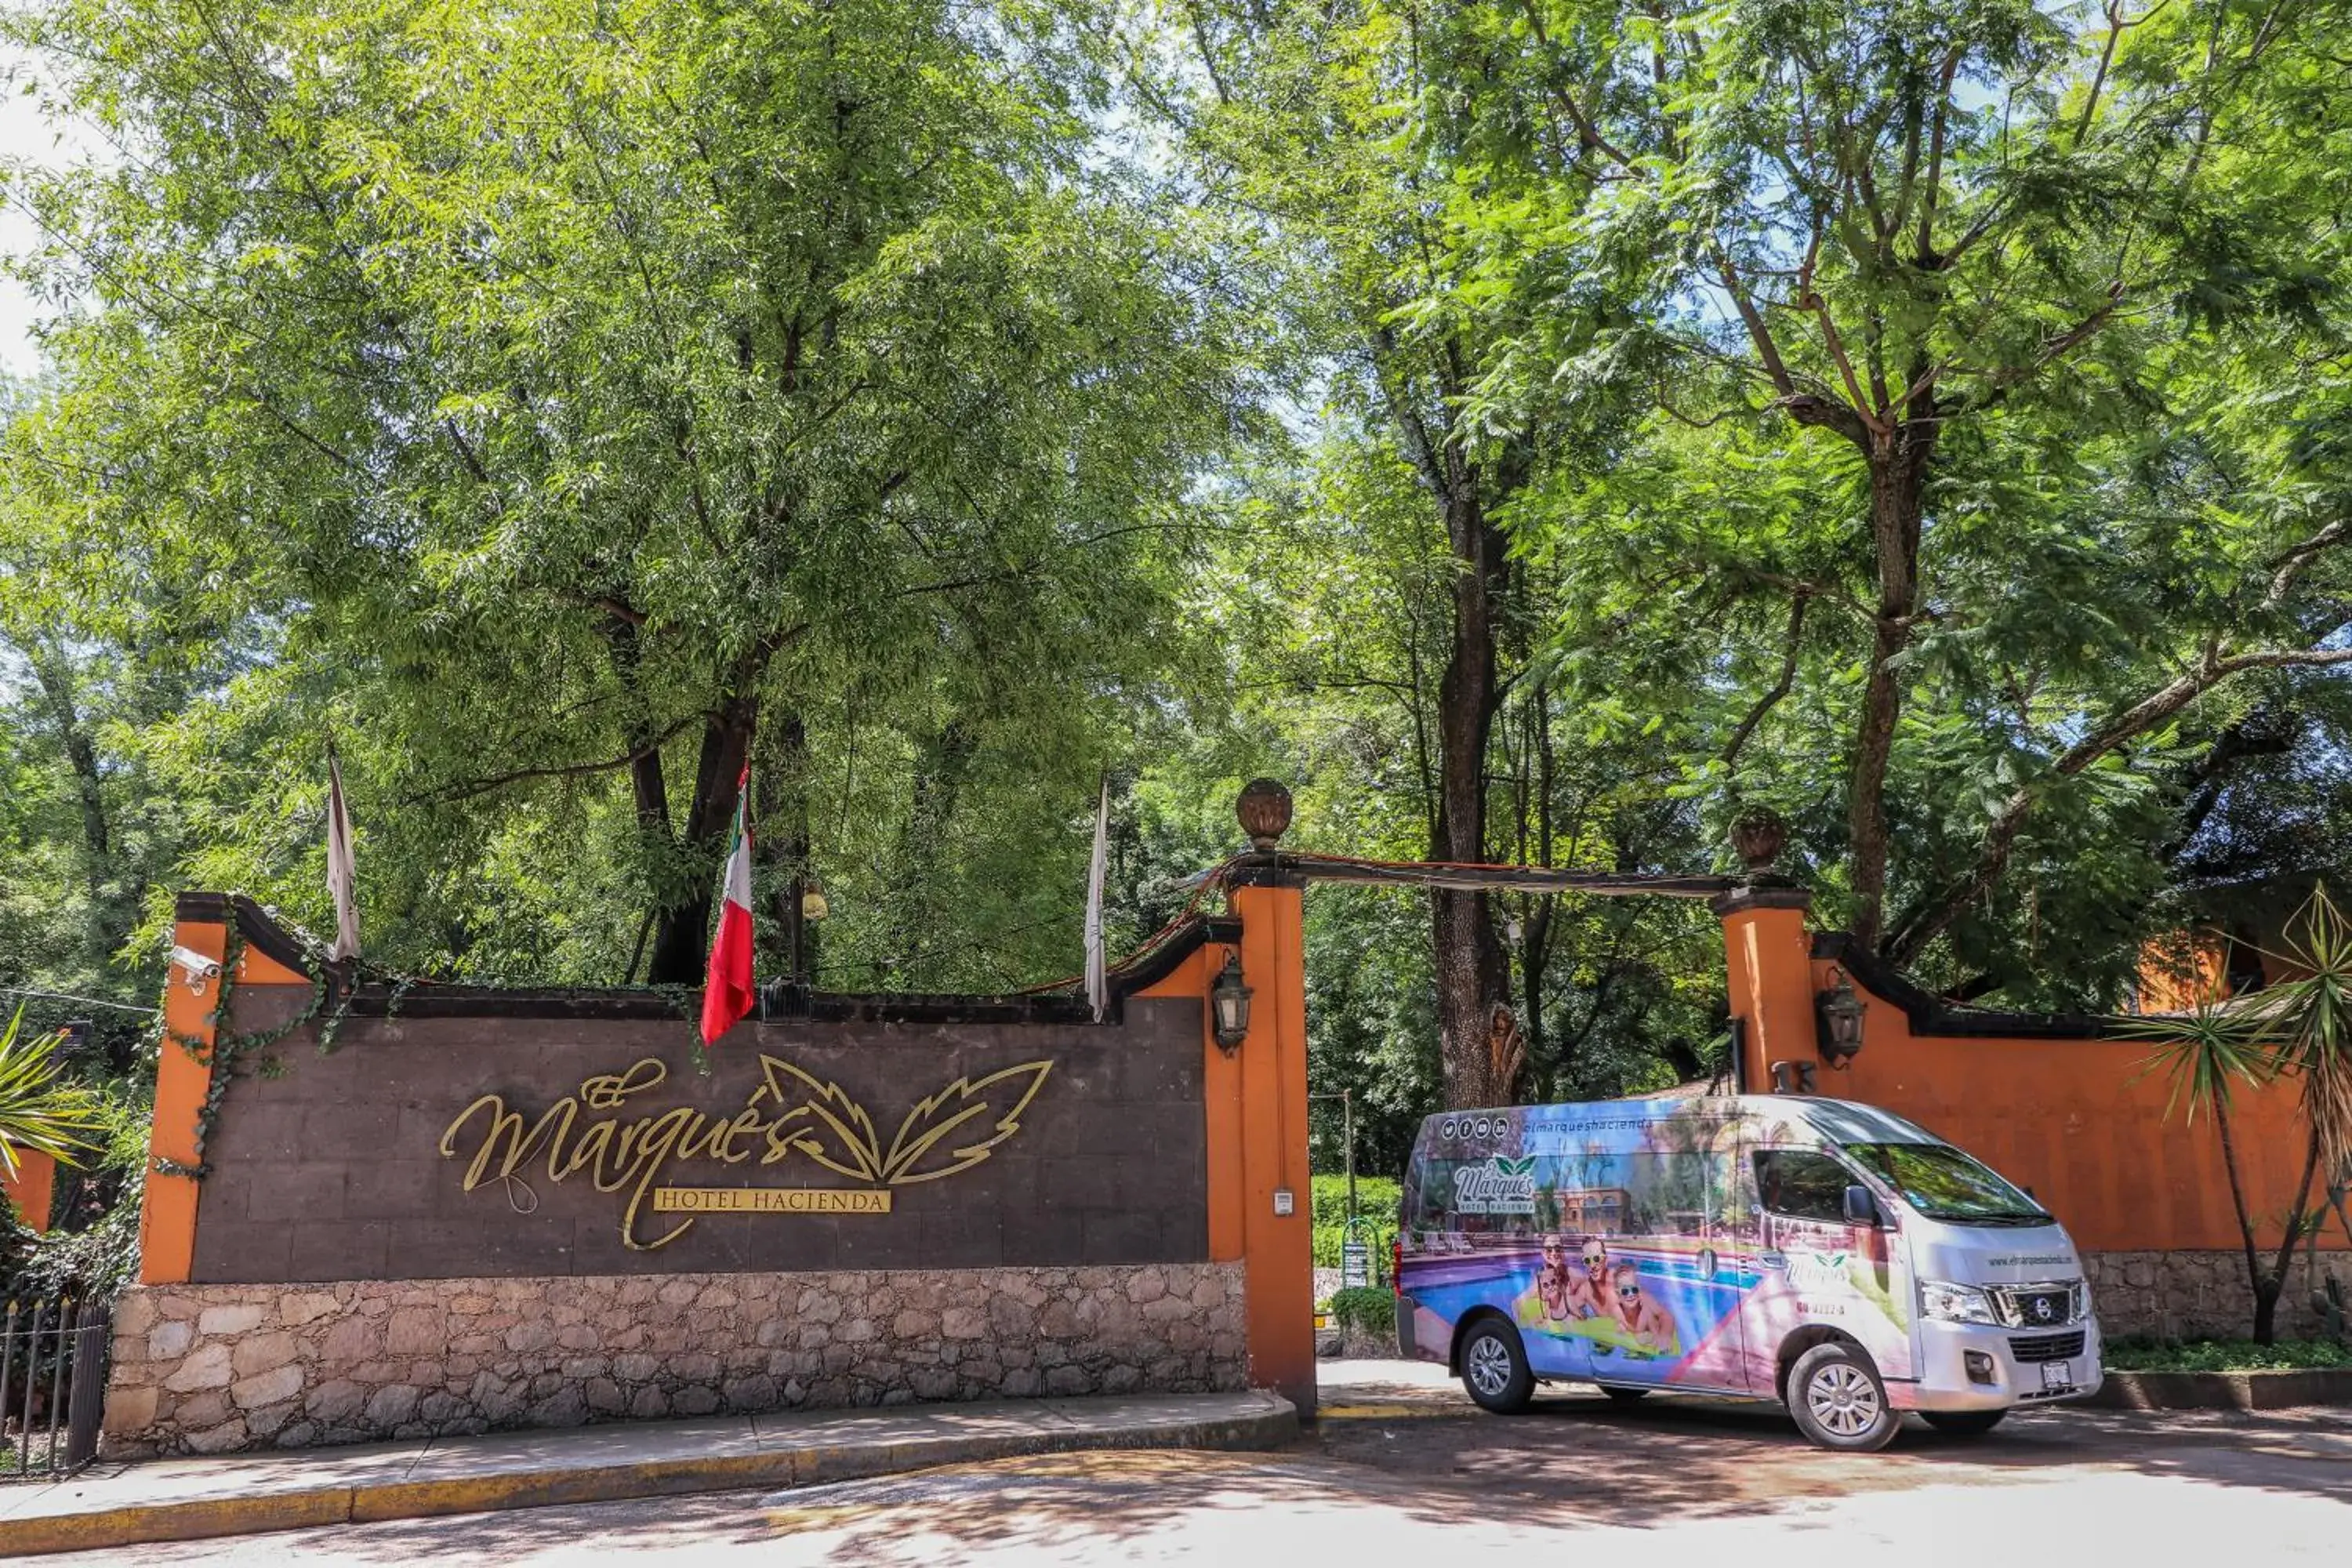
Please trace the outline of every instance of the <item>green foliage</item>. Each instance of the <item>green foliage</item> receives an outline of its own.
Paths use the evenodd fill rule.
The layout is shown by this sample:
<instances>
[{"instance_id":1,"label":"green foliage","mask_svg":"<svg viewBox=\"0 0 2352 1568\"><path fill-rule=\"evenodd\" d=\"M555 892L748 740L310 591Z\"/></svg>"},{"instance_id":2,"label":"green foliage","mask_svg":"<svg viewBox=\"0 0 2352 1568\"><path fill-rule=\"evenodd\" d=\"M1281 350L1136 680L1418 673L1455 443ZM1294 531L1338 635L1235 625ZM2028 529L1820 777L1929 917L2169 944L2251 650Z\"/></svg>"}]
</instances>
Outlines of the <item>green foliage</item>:
<instances>
[{"instance_id":1,"label":"green foliage","mask_svg":"<svg viewBox=\"0 0 2352 1568\"><path fill-rule=\"evenodd\" d=\"M2265 1344L2245 1340L2203 1340L2168 1344L2151 1341L2125 1339L2109 1342L2105 1350L2105 1364L2112 1371L2140 1372L2216 1372L2352 1367L2352 1348L2333 1341L2283 1341Z\"/></svg>"},{"instance_id":2,"label":"green foliage","mask_svg":"<svg viewBox=\"0 0 2352 1568\"><path fill-rule=\"evenodd\" d=\"M2305 1119L2311 1129L2325 1181L2338 1185L2352 1180L2352 928L2323 886L2316 887L2296 920L2283 969L2292 977L2273 987L2258 1011L2275 1043L2275 1069L2298 1080Z\"/></svg>"},{"instance_id":3,"label":"green foliage","mask_svg":"<svg viewBox=\"0 0 2352 1568\"><path fill-rule=\"evenodd\" d=\"M1401 1180L1394 1178L1360 1176L1357 1180L1357 1224L1353 1236L1369 1247L1368 1266L1374 1279L1384 1279L1390 1268L1390 1247L1396 1237L1401 1198ZM1349 1238L1346 1176L1323 1174L1311 1178L1313 1267L1336 1270L1343 1266L1343 1246Z\"/></svg>"},{"instance_id":4,"label":"green foliage","mask_svg":"<svg viewBox=\"0 0 2352 1568\"><path fill-rule=\"evenodd\" d=\"M2259 1019L2244 1010L2206 997L2189 1014L2126 1018L2116 1026L2124 1037L2155 1041L2143 1070L2163 1074L2170 1086L2165 1115L2181 1112L2191 1124L2201 1115L2225 1116L2236 1088L2264 1083L2278 1074L2278 1060L2264 1038Z\"/></svg>"},{"instance_id":5,"label":"green foliage","mask_svg":"<svg viewBox=\"0 0 2352 1568\"><path fill-rule=\"evenodd\" d=\"M1359 1288L1339 1290L1330 1300L1332 1319L1343 1329L1384 1338L1392 1337L1395 1331L1395 1297L1387 1288Z\"/></svg>"},{"instance_id":6,"label":"green foliage","mask_svg":"<svg viewBox=\"0 0 2352 1568\"><path fill-rule=\"evenodd\" d=\"M620 981L645 911L698 910L712 880L740 750L753 752L772 891L814 859L841 914L825 933L837 984L1004 984L1070 942L937 941L942 911L966 916L966 934L1039 930L1084 865L1038 801L1088 802L1096 773L1142 742L1186 666L1178 604L1188 523L1165 500L1237 422L1215 310L1169 268L1184 247L1131 181L1086 163L1092 69L1050 18L1016 5L974 14L925 0L855 7L531 6L492 22L460 11L253 0L194 15L172 4L68 0L13 17L63 104L158 153L100 176L27 182L55 243L34 259L49 283L94 301L51 331L55 388L11 427L22 531L106 538L103 604L173 658L242 647L172 719L123 739L207 821L179 877L249 889L320 925L323 742L336 731L358 819L364 930L385 963L487 979ZM663 927L636 969L687 979L703 934ZM62 588L85 566L61 549L45 565Z\"/></svg>"},{"instance_id":7,"label":"green foliage","mask_svg":"<svg viewBox=\"0 0 2352 1568\"><path fill-rule=\"evenodd\" d=\"M41 1236L31 1232L14 1213L0 1215L0 1297L94 1296L110 1298L136 1280L139 1258L139 1205L135 1199L109 1207L95 1222L80 1229L58 1229Z\"/></svg>"}]
</instances>

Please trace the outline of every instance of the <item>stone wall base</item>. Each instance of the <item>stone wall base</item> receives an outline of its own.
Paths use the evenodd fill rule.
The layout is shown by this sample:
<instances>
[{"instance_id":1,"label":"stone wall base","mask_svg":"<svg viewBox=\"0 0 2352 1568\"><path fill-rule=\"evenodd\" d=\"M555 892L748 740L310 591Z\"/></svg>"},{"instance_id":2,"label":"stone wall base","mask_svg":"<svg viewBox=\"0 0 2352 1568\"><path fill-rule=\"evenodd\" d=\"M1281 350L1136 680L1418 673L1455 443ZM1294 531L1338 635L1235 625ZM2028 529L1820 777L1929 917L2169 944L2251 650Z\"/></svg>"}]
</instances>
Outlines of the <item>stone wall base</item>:
<instances>
[{"instance_id":1,"label":"stone wall base","mask_svg":"<svg viewBox=\"0 0 2352 1568\"><path fill-rule=\"evenodd\" d=\"M2190 1251L2129 1251L2084 1254L2084 1260L2101 1328L2105 1336L2164 1339L2247 1338L2252 1332L2254 1301L2242 1253L2220 1250ZM2312 1338L2322 1332L2322 1321L2310 1303L2314 1287L2307 1249L2298 1248L2277 1309L2277 1331L2283 1338ZM2320 1255L2320 1275L2333 1272L2352 1297L2352 1253L2324 1250ZM2265 1251L2265 1266L2275 1254Z\"/></svg>"},{"instance_id":2,"label":"stone wall base","mask_svg":"<svg viewBox=\"0 0 2352 1568\"><path fill-rule=\"evenodd\" d=\"M1054 1394L1227 1391L1247 1386L1242 1263L1120 1267L343 1282L299 1286L194 1285L143 1287L126 1293L115 1310L103 1451L115 1458L325 1445L639 1418Z\"/></svg>"}]
</instances>

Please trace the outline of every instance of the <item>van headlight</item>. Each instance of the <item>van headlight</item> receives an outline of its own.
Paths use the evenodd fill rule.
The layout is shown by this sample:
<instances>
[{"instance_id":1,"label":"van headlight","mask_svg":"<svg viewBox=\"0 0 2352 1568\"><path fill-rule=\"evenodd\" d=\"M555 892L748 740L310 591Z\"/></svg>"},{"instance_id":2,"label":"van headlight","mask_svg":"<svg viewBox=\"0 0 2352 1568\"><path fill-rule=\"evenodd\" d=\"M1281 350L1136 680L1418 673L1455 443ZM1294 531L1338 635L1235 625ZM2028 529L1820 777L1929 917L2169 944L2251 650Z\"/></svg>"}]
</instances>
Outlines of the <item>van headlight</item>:
<instances>
[{"instance_id":1,"label":"van headlight","mask_svg":"<svg viewBox=\"0 0 2352 1568\"><path fill-rule=\"evenodd\" d=\"M1920 1289L1923 1315L1929 1319L1952 1321L1996 1324L1997 1321L1986 1293L1978 1288L1945 1281L1921 1280Z\"/></svg>"}]
</instances>

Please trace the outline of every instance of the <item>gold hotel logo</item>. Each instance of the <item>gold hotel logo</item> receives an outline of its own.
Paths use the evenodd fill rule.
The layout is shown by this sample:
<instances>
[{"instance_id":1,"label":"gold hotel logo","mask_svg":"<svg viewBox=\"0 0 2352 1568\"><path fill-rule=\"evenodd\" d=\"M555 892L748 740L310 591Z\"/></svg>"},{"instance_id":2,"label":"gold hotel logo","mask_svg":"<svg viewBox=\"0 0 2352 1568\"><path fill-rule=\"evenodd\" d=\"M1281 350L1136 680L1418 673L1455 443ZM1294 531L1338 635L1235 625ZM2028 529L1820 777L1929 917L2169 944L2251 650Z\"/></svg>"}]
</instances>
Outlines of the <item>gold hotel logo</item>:
<instances>
[{"instance_id":1,"label":"gold hotel logo","mask_svg":"<svg viewBox=\"0 0 2352 1568\"><path fill-rule=\"evenodd\" d=\"M634 1102L666 1081L668 1068L657 1058L645 1058L620 1073L593 1075L533 1121L494 1094L479 1096L446 1127L438 1145L444 1158L466 1157L461 1134L473 1137L463 1190L500 1183L523 1213L539 1201L526 1178L543 1161L546 1179L558 1184L583 1173L597 1191L630 1194L620 1223L625 1245L640 1251L659 1248L683 1235L701 1214L889 1214L893 1188L950 1176L972 1168L1020 1130L1020 1118L1051 1071L1051 1061L1030 1061L974 1079L960 1077L908 1110L885 1152L871 1117L836 1084L822 1080L785 1059L762 1054L762 1080L732 1118L680 1107L633 1116ZM797 1155L862 1185L804 1188L664 1185L661 1179L681 1162L778 1166ZM643 1209L686 1216L652 1240L638 1238L637 1217Z\"/></svg>"}]
</instances>

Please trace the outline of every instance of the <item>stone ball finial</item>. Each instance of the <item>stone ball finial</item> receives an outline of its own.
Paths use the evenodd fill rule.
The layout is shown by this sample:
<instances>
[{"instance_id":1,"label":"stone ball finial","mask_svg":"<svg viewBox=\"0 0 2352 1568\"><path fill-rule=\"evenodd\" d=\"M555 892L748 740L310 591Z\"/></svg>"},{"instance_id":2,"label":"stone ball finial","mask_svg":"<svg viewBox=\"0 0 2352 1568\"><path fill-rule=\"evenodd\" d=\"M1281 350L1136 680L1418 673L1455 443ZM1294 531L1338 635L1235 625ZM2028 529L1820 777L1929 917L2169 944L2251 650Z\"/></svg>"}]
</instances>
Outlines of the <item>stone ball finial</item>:
<instances>
[{"instance_id":1,"label":"stone ball finial","mask_svg":"<svg viewBox=\"0 0 2352 1568\"><path fill-rule=\"evenodd\" d=\"M1260 777L1246 784L1241 791L1236 803L1236 816L1255 849L1263 852L1273 850L1291 823L1293 808L1291 794L1280 782Z\"/></svg>"},{"instance_id":2,"label":"stone ball finial","mask_svg":"<svg viewBox=\"0 0 2352 1568\"><path fill-rule=\"evenodd\" d=\"M1782 852L1789 837L1785 821L1769 806L1755 805L1743 808L1735 817L1730 826L1731 842L1751 877L1769 873Z\"/></svg>"}]
</instances>

